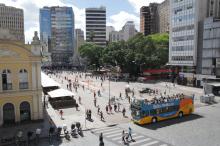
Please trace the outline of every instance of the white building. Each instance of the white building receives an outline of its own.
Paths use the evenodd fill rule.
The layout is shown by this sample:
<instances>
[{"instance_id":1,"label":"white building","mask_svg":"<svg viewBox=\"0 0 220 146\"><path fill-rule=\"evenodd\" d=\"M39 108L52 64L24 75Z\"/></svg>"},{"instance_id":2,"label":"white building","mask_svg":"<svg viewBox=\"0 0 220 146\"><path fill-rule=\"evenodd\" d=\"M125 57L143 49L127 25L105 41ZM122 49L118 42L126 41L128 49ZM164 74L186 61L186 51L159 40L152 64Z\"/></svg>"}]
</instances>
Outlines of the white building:
<instances>
[{"instance_id":1,"label":"white building","mask_svg":"<svg viewBox=\"0 0 220 146\"><path fill-rule=\"evenodd\" d=\"M198 25L200 21L204 19L206 15L206 11L207 1L205 0L171 0L170 3L170 30L169 51L169 64L173 66L181 67L181 71L188 72L194 72L197 64L197 57L198 35Z\"/></svg>"},{"instance_id":2,"label":"white building","mask_svg":"<svg viewBox=\"0 0 220 146\"><path fill-rule=\"evenodd\" d=\"M111 32L115 31L115 28L112 26L106 26L106 41L109 41L110 40L109 36Z\"/></svg>"},{"instance_id":3,"label":"white building","mask_svg":"<svg viewBox=\"0 0 220 146\"><path fill-rule=\"evenodd\" d=\"M136 28L135 30L135 25L133 21L127 21L125 25L123 26L122 30L118 31L114 31L110 33L110 42L115 42L123 40L126 41L131 38L135 36L137 33Z\"/></svg>"}]
</instances>

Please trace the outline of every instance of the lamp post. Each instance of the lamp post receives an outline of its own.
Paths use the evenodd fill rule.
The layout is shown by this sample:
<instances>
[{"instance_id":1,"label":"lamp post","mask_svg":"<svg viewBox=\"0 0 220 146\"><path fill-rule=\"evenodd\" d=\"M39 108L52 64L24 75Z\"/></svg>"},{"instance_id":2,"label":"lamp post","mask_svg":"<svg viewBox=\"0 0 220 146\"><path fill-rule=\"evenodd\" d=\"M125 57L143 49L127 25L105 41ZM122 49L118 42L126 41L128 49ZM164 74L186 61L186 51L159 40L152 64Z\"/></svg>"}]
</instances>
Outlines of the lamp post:
<instances>
[{"instance_id":1,"label":"lamp post","mask_svg":"<svg viewBox=\"0 0 220 146\"><path fill-rule=\"evenodd\" d=\"M110 103L110 77L111 73L109 72L108 71L109 81L109 105Z\"/></svg>"}]
</instances>

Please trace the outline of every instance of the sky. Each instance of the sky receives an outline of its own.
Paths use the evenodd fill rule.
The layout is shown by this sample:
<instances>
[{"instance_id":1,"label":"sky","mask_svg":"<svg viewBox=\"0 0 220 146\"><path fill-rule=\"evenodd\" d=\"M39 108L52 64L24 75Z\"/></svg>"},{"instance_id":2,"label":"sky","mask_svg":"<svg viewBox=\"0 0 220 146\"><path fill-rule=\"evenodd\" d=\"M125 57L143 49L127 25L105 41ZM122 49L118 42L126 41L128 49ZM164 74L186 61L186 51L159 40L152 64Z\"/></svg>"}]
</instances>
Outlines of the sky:
<instances>
[{"instance_id":1,"label":"sky","mask_svg":"<svg viewBox=\"0 0 220 146\"><path fill-rule=\"evenodd\" d=\"M107 11L107 26L113 26L117 31L121 29L126 22L127 21L134 21L136 29L139 31L139 20L140 22L139 14L140 8L143 6L148 6L149 4L150 3L155 2L160 3L165 0L0 0L0 3L2 3L8 6L14 6L12 7L22 8L24 11L24 19L25 39L26 43L31 41L34 34L34 30L39 32L39 9L44 7L45 6L68 6L72 7L75 15L75 28L80 28L85 31L85 8L92 7L96 7L105 6Z\"/></svg>"}]
</instances>

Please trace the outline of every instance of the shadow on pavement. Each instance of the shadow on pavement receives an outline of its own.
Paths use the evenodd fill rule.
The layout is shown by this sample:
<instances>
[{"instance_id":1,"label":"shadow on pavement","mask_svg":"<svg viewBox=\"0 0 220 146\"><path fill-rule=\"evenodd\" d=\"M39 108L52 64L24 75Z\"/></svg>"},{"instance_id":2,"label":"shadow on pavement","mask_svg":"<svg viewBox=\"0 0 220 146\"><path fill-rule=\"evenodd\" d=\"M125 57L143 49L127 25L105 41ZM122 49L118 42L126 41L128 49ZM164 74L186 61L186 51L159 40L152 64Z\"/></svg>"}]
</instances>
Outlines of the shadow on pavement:
<instances>
[{"instance_id":1,"label":"shadow on pavement","mask_svg":"<svg viewBox=\"0 0 220 146\"><path fill-rule=\"evenodd\" d=\"M182 118L178 118L170 119L158 122L154 124L151 124L141 125L141 127L149 129L154 130L168 126L171 126L172 125L181 123L190 121L202 118L204 117L196 114L192 114L190 115L185 116Z\"/></svg>"}]
</instances>

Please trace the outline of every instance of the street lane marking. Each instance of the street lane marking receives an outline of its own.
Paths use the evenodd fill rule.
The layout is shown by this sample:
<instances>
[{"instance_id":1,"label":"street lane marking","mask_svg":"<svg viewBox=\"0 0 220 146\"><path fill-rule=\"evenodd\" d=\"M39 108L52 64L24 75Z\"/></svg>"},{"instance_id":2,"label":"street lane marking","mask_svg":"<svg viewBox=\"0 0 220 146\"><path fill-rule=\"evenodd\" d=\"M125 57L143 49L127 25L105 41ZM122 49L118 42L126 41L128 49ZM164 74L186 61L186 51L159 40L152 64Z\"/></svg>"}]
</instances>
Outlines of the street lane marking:
<instances>
[{"instance_id":1,"label":"street lane marking","mask_svg":"<svg viewBox=\"0 0 220 146\"><path fill-rule=\"evenodd\" d=\"M140 146L148 146L158 143L158 141L154 141L143 145Z\"/></svg>"},{"instance_id":2,"label":"street lane marking","mask_svg":"<svg viewBox=\"0 0 220 146\"><path fill-rule=\"evenodd\" d=\"M137 143L137 139L143 138L145 136L140 135L132 138L135 140L136 140ZM118 141L119 144L121 141Z\"/></svg>"},{"instance_id":3,"label":"street lane marking","mask_svg":"<svg viewBox=\"0 0 220 146\"><path fill-rule=\"evenodd\" d=\"M99 128L92 131L98 131L110 129L115 128L119 128L117 127L101 127L103 128Z\"/></svg>"},{"instance_id":4,"label":"street lane marking","mask_svg":"<svg viewBox=\"0 0 220 146\"><path fill-rule=\"evenodd\" d=\"M166 144L161 144L163 145L159 145L162 146L169 146Z\"/></svg>"},{"instance_id":5,"label":"street lane marking","mask_svg":"<svg viewBox=\"0 0 220 146\"><path fill-rule=\"evenodd\" d=\"M116 130L108 132L103 132L103 134L107 135L115 133L121 132L121 130Z\"/></svg>"},{"instance_id":6,"label":"street lane marking","mask_svg":"<svg viewBox=\"0 0 220 146\"><path fill-rule=\"evenodd\" d=\"M151 140L151 138L147 138L145 139L139 140L135 142L133 142L129 144L130 146L140 143L145 142Z\"/></svg>"},{"instance_id":7,"label":"street lane marking","mask_svg":"<svg viewBox=\"0 0 220 146\"><path fill-rule=\"evenodd\" d=\"M112 128L110 129L98 130L94 132L98 133L102 133L108 131L118 130L120 128Z\"/></svg>"},{"instance_id":8,"label":"street lane marking","mask_svg":"<svg viewBox=\"0 0 220 146\"><path fill-rule=\"evenodd\" d=\"M115 137L116 136L123 135L121 133L117 133L117 134L106 136L106 137L110 138L111 137ZM119 138L120 138L121 137L119 137ZM117 138L118 138L118 137L117 137Z\"/></svg>"},{"instance_id":9,"label":"street lane marking","mask_svg":"<svg viewBox=\"0 0 220 146\"><path fill-rule=\"evenodd\" d=\"M122 137L118 137L111 139L114 141L115 140L122 139ZM132 136L137 135L135 132L133 135L132 133ZM123 134L121 133L120 133L121 135Z\"/></svg>"}]
</instances>

